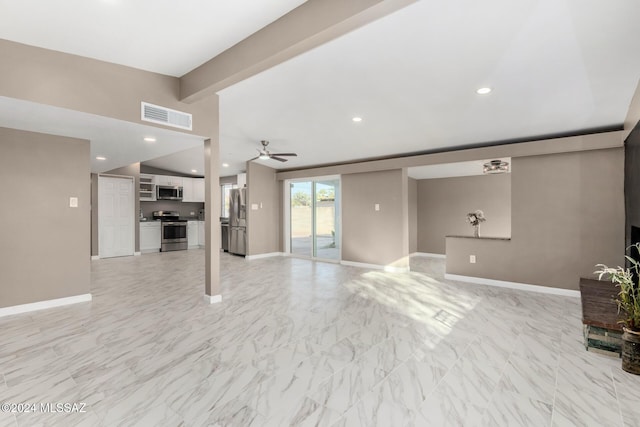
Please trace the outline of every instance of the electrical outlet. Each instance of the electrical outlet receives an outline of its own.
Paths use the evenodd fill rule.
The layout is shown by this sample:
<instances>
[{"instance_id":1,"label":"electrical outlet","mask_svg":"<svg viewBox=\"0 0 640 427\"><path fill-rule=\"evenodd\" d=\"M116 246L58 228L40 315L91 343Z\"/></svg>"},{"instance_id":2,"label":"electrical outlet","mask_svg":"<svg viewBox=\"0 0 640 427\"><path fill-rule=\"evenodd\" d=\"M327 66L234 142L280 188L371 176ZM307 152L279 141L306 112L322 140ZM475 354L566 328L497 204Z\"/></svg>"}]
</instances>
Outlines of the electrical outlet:
<instances>
[{"instance_id":1,"label":"electrical outlet","mask_svg":"<svg viewBox=\"0 0 640 427\"><path fill-rule=\"evenodd\" d=\"M193 216L195 215L195 212L191 211L193 212L190 212L190 215Z\"/></svg>"},{"instance_id":2,"label":"electrical outlet","mask_svg":"<svg viewBox=\"0 0 640 427\"><path fill-rule=\"evenodd\" d=\"M73 208L77 208L78 206L78 198L76 197L70 197L69 202L69 206Z\"/></svg>"},{"instance_id":3,"label":"electrical outlet","mask_svg":"<svg viewBox=\"0 0 640 427\"><path fill-rule=\"evenodd\" d=\"M473 264L477 263L476 262L476 256L474 255L470 255L469 258L469 262Z\"/></svg>"},{"instance_id":4,"label":"electrical outlet","mask_svg":"<svg viewBox=\"0 0 640 427\"><path fill-rule=\"evenodd\" d=\"M374 206L374 210L377 211L381 210L380 209L380 205L376 203Z\"/></svg>"}]
</instances>

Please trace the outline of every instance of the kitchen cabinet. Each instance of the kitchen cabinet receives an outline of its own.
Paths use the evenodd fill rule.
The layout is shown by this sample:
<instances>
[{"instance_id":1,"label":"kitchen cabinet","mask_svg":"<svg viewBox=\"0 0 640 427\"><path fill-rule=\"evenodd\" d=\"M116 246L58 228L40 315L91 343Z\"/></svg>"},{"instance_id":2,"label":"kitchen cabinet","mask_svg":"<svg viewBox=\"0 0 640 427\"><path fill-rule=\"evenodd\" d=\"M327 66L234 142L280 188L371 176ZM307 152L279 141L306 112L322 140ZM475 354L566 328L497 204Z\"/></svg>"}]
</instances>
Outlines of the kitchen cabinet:
<instances>
[{"instance_id":1,"label":"kitchen cabinet","mask_svg":"<svg viewBox=\"0 0 640 427\"><path fill-rule=\"evenodd\" d=\"M189 178L183 178L182 182L183 192L183 197L182 201L185 202L195 202L194 198L193 185L193 179Z\"/></svg>"},{"instance_id":2,"label":"kitchen cabinet","mask_svg":"<svg viewBox=\"0 0 640 427\"><path fill-rule=\"evenodd\" d=\"M156 175L156 185L180 186L183 186L183 179L182 177L178 177L165 175Z\"/></svg>"},{"instance_id":3,"label":"kitchen cabinet","mask_svg":"<svg viewBox=\"0 0 640 427\"><path fill-rule=\"evenodd\" d=\"M244 188L246 185L246 173L242 173L237 175L237 187L235 188Z\"/></svg>"},{"instance_id":4,"label":"kitchen cabinet","mask_svg":"<svg viewBox=\"0 0 640 427\"><path fill-rule=\"evenodd\" d=\"M199 235L200 221L187 221L187 232L188 248L191 249L200 247L199 239Z\"/></svg>"},{"instance_id":5,"label":"kitchen cabinet","mask_svg":"<svg viewBox=\"0 0 640 427\"><path fill-rule=\"evenodd\" d=\"M194 201L204 203L205 201L205 182L204 178L195 178L191 181L193 181L193 189Z\"/></svg>"},{"instance_id":6,"label":"kitchen cabinet","mask_svg":"<svg viewBox=\"0 0 640 427\"><path fill-rule=\"evenodd\" d=\"M144 174L140 174L139 182L139 201L156 201L155 179L155 175Z\"/></svg>"},{"instance_id":7,"label":"kitchen cabinet","mask_svg":"<svg viewBox=\"0 0 640 427\"><path fill-rule=\"evenodd\" d=\"M204 203L204 198L205 194L204 187L204 178L183 178L183 202L197 202Z\"/></svg>"},{"instance_id":8,"label":"kitchen cabinet","mask_svg":"<svg viewBox=\"0 0 640 427\"><path fill-rule=\"evenodd\" d=\"M160 175L140 174L140 201L156 201L156 196L155 185L175 186L179 186L183 187L183 202L192 202L205 203L205 187L204 178L199 178L179 177L164 175Z\"/></svg>"},{"instance_id":9,"label":"kitchen cabinet","mask_svg":"<svg viewBox=\"0 0 640 427\"><path fill-rule=\"evenodd\" d=\"M161 247L161 221L153 221L151 222L140 222L140 252L143 253L155 252L159 252Z\"/></svg>"}]
</instances>

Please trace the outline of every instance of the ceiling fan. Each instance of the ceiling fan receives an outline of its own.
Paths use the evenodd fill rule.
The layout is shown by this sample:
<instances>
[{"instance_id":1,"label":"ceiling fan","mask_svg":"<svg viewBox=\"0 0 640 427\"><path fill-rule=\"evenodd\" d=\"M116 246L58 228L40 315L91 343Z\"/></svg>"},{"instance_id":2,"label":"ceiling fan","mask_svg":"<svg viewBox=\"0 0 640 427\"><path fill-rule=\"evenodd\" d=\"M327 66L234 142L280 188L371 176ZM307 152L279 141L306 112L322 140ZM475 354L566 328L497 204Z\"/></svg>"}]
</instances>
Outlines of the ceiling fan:
<instances>
[{"instance_id":1,"label":"ceiling fan","mask_svg":"<svg viewBox=\"0 0 640 427\"><path fill-rule=\"evenodd\" d=\"M262 140L261 143L263 147L262 149L257 149L260 154L256 157L251 159L248 161L252 161L257 159L266 160L271 159L276 160L281 162L285 162L289 160L282 157L289 156L297 156L297 153L271 153L267 148L269 141L265 140Z\"/></svg>"}]
</instances>

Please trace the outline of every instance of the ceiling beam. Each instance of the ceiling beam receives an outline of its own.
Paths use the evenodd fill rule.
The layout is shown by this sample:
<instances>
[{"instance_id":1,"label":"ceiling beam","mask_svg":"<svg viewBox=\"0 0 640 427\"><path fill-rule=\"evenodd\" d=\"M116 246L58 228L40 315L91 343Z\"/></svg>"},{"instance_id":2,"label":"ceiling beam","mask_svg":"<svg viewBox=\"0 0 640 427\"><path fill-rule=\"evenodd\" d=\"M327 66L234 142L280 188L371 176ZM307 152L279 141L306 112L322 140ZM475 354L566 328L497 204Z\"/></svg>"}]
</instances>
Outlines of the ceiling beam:
<instances>
[{"instance_id":1,"label":"ceiling beam","mask_svg":"<svg viewBox=\"0 0 640 427\"><path fill-rule=\"evenodd\" d=\"M300 6L180 78L180 99L184 102L192 102L212 94L336 38L417 1L416 0L308 0Z\"/></svg>"}]
</instances>

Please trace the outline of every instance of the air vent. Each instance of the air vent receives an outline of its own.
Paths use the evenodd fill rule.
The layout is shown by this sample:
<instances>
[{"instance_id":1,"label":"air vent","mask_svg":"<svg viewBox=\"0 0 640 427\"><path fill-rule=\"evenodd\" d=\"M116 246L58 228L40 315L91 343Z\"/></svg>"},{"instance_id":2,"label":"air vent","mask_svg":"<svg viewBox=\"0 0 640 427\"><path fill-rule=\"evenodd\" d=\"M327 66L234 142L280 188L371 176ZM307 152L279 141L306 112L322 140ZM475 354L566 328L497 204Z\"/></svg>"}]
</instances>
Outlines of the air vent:
<instances>
[{"instance_id":1,"label":"air vent","mask_svg":"<svg viewBox=\"0 0 640 427\"><path fill-rule=\"evenodd\" d=\"M168 126L189 130L192 130L192 115L190 114L143 102L141 104L141 120L161 124Z\"/></svg>"}]
</instances>

